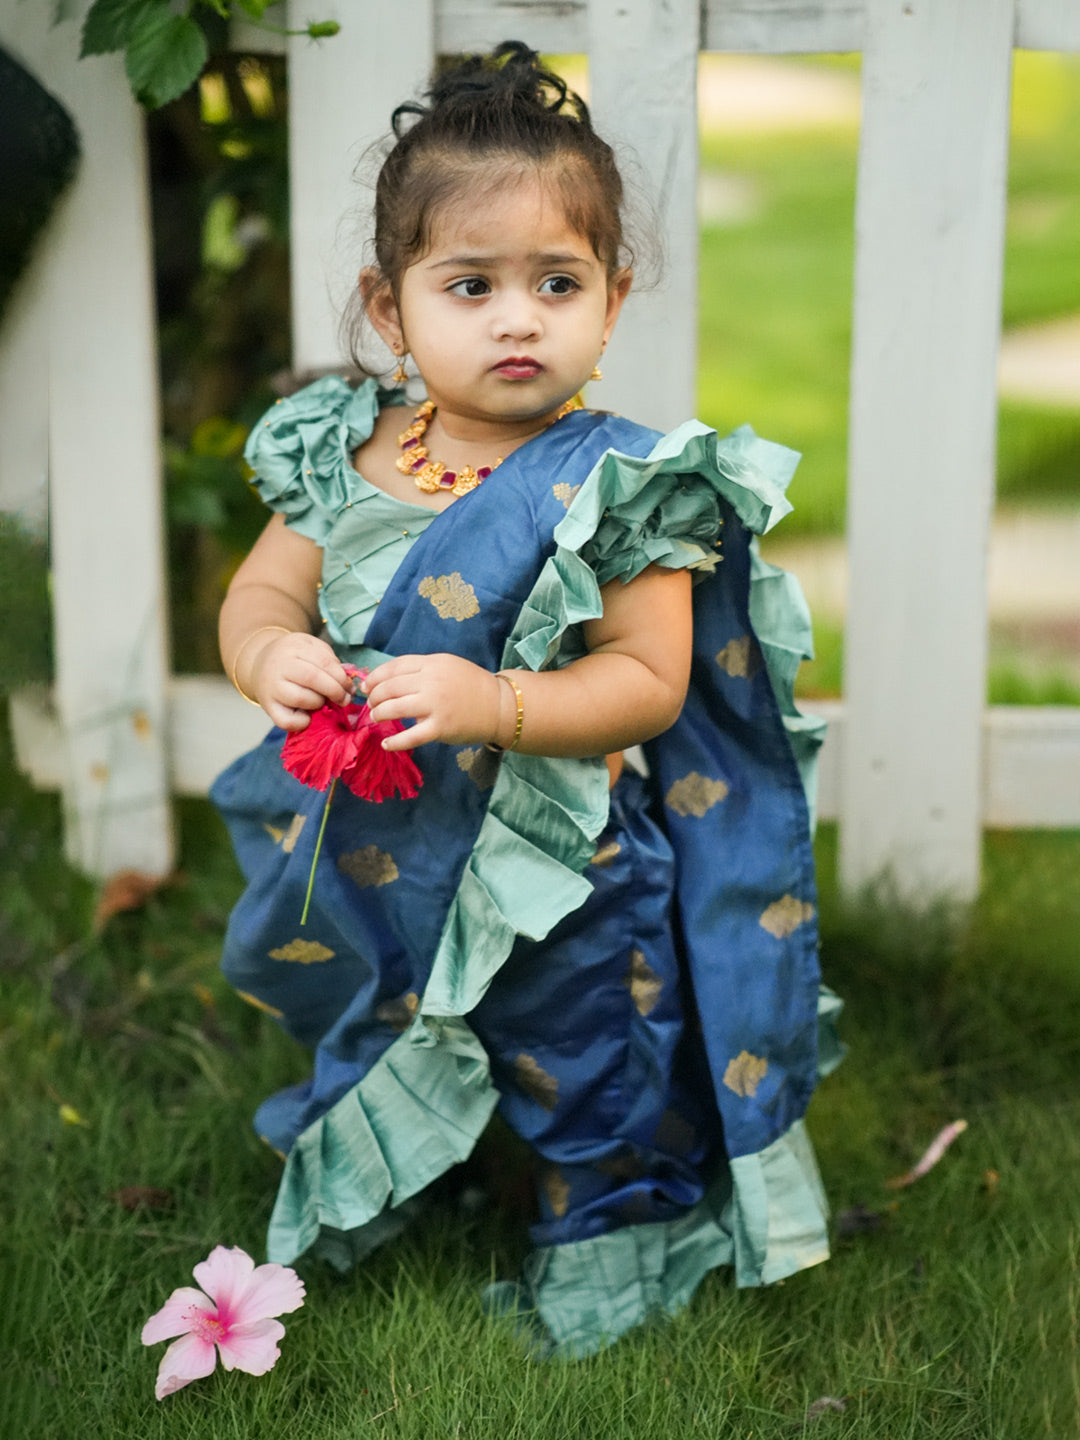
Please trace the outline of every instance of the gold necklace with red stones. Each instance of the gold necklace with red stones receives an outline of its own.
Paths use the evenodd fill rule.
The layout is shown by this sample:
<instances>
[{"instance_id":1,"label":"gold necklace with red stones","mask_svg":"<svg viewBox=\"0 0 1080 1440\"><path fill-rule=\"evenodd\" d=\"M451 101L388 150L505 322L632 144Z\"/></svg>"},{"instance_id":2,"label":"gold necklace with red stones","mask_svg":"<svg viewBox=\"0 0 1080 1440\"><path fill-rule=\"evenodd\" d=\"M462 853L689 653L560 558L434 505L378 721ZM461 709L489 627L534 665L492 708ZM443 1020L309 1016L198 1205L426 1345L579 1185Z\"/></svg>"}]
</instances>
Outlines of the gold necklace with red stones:
<instances>
[{"instance_id":1,"label":"gold necklace with red stones","mask_svg":"<svg viewBox=\"0 0 1080 1440\"><path fill-rule=\"evenodd\" d=\"M415 484L422 492L433 493L444 490L455 496L461 496L473 490L503 462L503 457L497 458L492 464L476 468L466 465L456 472L447 468L444 462L431 459L422 440L436 412L436 404L428 399L418 409L411 424L397 437L401 453L395 462L396 468L405 475L413 475ZM549 424L553 424L574 410L583 408L583 402L579 394L564 403Z\"/></svg>"}]
</instances>

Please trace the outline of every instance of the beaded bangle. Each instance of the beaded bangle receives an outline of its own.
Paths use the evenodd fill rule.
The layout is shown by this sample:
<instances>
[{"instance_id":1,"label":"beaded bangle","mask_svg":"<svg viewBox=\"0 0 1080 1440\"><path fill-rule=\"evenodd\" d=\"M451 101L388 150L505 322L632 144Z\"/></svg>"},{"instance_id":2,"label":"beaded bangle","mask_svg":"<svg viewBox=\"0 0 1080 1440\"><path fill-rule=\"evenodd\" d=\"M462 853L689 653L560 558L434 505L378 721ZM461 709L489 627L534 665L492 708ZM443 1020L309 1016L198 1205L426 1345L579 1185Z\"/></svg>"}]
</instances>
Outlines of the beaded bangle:
<instances>
[{"instance_id":1,"label":"beaded bangle","mask_svg":"<svg viewBox=\"0 0 1080 1440\"><path fill-rule=\"evenodd\" d=\"M230 672L231 683L244 700L250 704L258 706L259 702L248 695L241 686L237 677L237 670L240 657L250 641L260 634L271 630L286 634L292 633L287 626L270 625L257 628L246 637L239 647L234 657Z\"/></svg>"},{"instance_id":2,"label":"beaded bangle","mask_svg":"<svg viewBox=\"0 0 1080 1440\"><path fill-rule=\"evenodd\" d=\"M502 753L506 750L515 750L521 738L523 725L524 703L523 693L517 683L506 672L500 671L496 673L496 678L505 681L511 688L514 693L516 701L516 717L515 732L511 744L506 747L491 743L487 743L485 748L494 753Z\"/></svg>"}]
</instances>

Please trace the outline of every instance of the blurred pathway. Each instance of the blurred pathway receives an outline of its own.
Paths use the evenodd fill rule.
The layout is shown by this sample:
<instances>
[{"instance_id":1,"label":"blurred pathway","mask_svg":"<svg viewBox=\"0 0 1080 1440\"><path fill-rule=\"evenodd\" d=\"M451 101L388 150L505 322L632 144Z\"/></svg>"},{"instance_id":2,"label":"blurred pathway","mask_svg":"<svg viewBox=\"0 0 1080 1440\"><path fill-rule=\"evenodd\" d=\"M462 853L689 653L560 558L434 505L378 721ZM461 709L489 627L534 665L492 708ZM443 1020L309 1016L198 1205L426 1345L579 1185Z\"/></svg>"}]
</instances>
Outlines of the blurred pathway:
<instances>
[{"instance_id":1,"label":"blurred pathway","mask_svg":"<svg viewBox=\"0 0 1080 1440\"><path fill-rule=\"evenodd\" d=\"M990 621L1011 625L1075 625L1080 645L1080 505L1075 509L1004 510L994 517L988 559ZM782 527L776 538L763 541L762 555L798 575L814 613L823 620L838 623L845 615L847 587L846 541L831 537L783 540Z\"/></svg>"}]
</instances>

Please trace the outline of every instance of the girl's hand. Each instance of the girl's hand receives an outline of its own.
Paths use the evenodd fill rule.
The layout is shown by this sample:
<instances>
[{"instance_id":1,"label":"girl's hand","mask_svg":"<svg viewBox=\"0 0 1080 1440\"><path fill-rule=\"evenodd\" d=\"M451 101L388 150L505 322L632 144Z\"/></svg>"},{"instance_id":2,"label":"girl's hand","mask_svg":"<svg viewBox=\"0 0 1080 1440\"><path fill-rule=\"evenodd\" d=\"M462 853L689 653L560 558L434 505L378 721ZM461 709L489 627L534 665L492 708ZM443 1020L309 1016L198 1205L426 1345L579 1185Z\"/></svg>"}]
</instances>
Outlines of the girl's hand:
<instances>
[{"instance_id":1,"label":"girl's hand","mask_svg":"<svg viewBox=\"0 0 1080 1440\"><path fill-rule=\"evenodd\" d=\"M250 693L256 698L274 724L288 731L301 731L309 725L311 711L317 710L328 700L342 705L352 693L352 682L332 649L326 642L306 632L289 632L269 638L248 663Z\"/></svg>"},{"instance_id":2,"label":"girl's hand","mask_svg":"<svg viewBox=\"0 0 1080 1440\"><path fill-rule=\"evenodd\" d=\"M402 655L373 669L362 684L373 720L414 720L416 724L383 742L385 750L405 750L435 740L456 744L495 742L500 726L502 701L501 692L509 688L491 672L452 654Z\"/></svg>"}]
</instances>

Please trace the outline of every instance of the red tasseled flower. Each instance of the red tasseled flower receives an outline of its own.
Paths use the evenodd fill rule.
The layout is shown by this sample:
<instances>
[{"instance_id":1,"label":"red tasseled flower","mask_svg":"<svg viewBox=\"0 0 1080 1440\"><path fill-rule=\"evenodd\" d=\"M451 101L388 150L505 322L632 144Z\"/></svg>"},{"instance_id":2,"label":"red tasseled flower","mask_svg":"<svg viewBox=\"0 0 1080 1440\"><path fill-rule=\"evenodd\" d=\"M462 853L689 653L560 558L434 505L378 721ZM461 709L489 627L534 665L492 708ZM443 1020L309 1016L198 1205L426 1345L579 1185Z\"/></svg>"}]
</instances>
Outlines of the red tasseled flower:
<instances>
[{"instance_id":1,"label":"red tasseled flower","mask_svg":"<svg viewBox=\"0 0 1080 1440\"><path fill-rule=\"evenodd\" d=\"M358 798L379 802L395 796L405 799L415 798L423 781L421 773L408 751L384 751L381 741L405 729L400 721L372 722L367 703L340 705L328 702L312 714L309 724L303 731L290 733L283 746L282 761L285 768L306 786L325 791L334 779L340 778Z\"/></svg>"},{"instance_id":2,"label":"red tasseled flower","mask_svg":"<svg viewBox=\"0 0 1080 1440\"><path fill-rule=\"evenodd\" d=\"M307 786L323 791L329 789L316 842L300 924L306 923L330 805L337 782L340 778L357 797L378 803L396 795L403 799L415 798L422 784L422 774L407 751L386 752L380 742L406 728L400 721L372 722L368 703L357 705L349 701L344 706L328 702L312 715L305 730L288 734L282 750L283 767ZM363 678L368 673L346 665L349 676Z\"/></svg>"}]
</instances>

